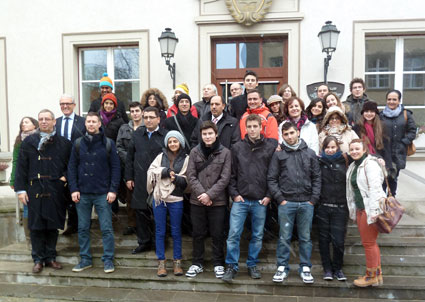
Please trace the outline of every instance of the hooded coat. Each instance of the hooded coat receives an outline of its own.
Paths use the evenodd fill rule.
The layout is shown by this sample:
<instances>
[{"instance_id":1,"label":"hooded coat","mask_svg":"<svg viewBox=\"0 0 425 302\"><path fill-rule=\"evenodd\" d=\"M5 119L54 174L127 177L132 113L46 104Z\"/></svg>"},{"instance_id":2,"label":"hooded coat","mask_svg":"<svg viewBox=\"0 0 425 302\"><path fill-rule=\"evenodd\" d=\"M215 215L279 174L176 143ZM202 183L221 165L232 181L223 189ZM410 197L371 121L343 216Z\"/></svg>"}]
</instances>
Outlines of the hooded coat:
<instances>
[{"instance_id":1,"label":"hooded coat","mask_svg":"<svg viewBox=\"0 0 425 302\"><path fill-rule=\"evenodd\" d=\"M66 202L64 192L66 183L60 180L60 178L67 175L67 167L72 145L69 140L57 134L53 136L47 141L43 150L37 150L40 139L40 134L38 132L29 136L22 142L19 154L15 179L15 192L26 191L29 197L28 208L29 212L28 221L29 230L63 229L64 227L66 212Z\"/></svg>"},{"instance_id":2,"label":"hooded coat","mask_svg":"<svg viewBox=\"0 0 425 302\"><path fill-rule=\"evenodd\" d=\"M343 153L348 153L349 149L349 145L352 140L359 138L355 131L351 129L351 128L348 124L347 118L341 109L337 106L332 106L334 107L329 108L323 120L322 125L322 130L319 134L319 142L320 146L319 147L321 151L323 144L326 137L331 136L335 136L338 140L340 148ZM338 114L341 119L341 124L340 128L331 128L329 125L329 118L334 114Z\"/></svg>"},{"instance_id":3,"label":"hooded coat","mask_svg":"<svg viewBox=\"0 0 425 302\"><path fill-rule=\"evenodd\" d=\"M157 108L158 108L161 120L161 127L163 122L166 118L166 113L169 107L168 102L165 96L159 89L155 88L149 88L151 89L146 90L143 94L140 101L141 104L143 109L149 106L147 101L150 95L155 95L157 99Z\"/></svg>"}]
</instances>

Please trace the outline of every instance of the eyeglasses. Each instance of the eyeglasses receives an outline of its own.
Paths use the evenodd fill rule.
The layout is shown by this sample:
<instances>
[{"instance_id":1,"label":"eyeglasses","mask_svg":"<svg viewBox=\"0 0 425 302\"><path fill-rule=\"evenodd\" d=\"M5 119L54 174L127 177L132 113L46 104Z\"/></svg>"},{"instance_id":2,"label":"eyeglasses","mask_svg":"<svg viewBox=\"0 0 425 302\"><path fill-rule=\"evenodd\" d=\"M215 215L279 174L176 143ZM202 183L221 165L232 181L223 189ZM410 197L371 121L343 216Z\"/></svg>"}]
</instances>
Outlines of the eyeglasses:
<instances>
[{"instance_id":1,"label":"eyeglasses","mask_svg":"<svg viewBox=\"0 0 425 302\"><path fill-rule=\"evenodd\" d=\"M39 118L38 121L40 122L47 121L51 121L54 119L50 118Z\"/></svg>"},{"instance_id":2,"label":"eyeglasses","mask_svg":"<svg viewBox=\"0 0 425 302\"><path fill-rule=\"evenodd\" d=\"M67 106L76 105L73 103L60 103L60 106L63 107Z\"/></svg>"},{"instance_id":3,"label":"eyeglasses","mask_svg":"<svg viewBox=\"0 0 425 302\"><path fill-rule=\"evenodd\" d=\"M328 120L333 121L339 121L342 119L339 117L332 117Z\"/></svg>"}]
</instances>

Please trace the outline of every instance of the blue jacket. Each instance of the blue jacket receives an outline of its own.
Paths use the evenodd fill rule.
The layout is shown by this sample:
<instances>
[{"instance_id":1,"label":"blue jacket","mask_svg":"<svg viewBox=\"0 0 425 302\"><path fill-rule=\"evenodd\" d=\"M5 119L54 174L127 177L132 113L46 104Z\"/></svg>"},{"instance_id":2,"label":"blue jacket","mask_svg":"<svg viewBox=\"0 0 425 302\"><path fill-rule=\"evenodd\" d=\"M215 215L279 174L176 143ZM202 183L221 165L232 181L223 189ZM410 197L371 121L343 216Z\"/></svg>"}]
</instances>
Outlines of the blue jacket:
<instances>
[{"instance_id":1,"label":"blue jacket","mask_svg":"<svg viewBox=\"0 0 425 302\"><path fill-rule=\"evenodd\" d=\"M114 142L111 140L111 149L108 157L106 147L106 138L102 132L92 137L94 138L90 141L88 136L84 136L81 141L78 155L75 142L73 145L68 166L68 181L70 192L79 192L83 194L106 194L109 192L113 192L117 193L119 185L121 172L120 169L120 162Z\"/></svg>"}]
</instances>

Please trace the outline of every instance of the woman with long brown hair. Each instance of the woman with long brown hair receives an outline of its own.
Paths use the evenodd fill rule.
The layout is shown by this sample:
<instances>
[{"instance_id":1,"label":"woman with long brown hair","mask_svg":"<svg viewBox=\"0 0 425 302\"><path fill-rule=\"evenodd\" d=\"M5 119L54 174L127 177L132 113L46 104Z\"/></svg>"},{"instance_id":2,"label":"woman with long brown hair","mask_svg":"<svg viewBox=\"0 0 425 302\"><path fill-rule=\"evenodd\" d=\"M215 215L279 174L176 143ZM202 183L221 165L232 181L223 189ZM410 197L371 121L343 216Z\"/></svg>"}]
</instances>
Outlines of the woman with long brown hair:
<instances>
[{"instance_id":1,"label":"woman with long brown hair","mask_svg":"<svg viewBox=\"0 0 425 302\"><path fill-rule=\"evenodd\" d=\"M365 102L361 111L361 117L359 123L354 125L353 129L361 139L363 139L368 149L369 154L378 154L384 157L384 139L382 123L379 117L379 111L376 103L372 101Z\"/></svg>"}]
</instances>

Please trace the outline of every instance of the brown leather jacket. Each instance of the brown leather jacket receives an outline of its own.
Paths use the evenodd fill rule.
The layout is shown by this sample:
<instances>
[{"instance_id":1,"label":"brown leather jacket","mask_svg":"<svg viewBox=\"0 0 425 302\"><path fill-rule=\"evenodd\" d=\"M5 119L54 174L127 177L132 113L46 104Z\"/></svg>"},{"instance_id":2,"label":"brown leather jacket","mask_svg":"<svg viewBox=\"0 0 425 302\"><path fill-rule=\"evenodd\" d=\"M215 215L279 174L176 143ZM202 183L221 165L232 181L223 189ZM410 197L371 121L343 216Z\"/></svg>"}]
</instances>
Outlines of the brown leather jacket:
<instances>
[{"instance_id":1,"label":"brown leather jacket","mask_svg":"<svg viewBox=\"0 0 425 302\"><path fill-rule=\"evenodd\" d=\"M191 188L191 192L190 203L195 205L202 206L202 202L201 204L196 197L205 192L209 196L212 202L212 206L222 206L228 204L228 198L227 187L229 183L231 174L231 154L230 150L219 144L218 148L210 154L215 157L210 164L200 172L198 172L205 162L208 160L203 153L199 143L190 153L189 162L187 170L187 178Z\"/></svg>"}]
</instances>

